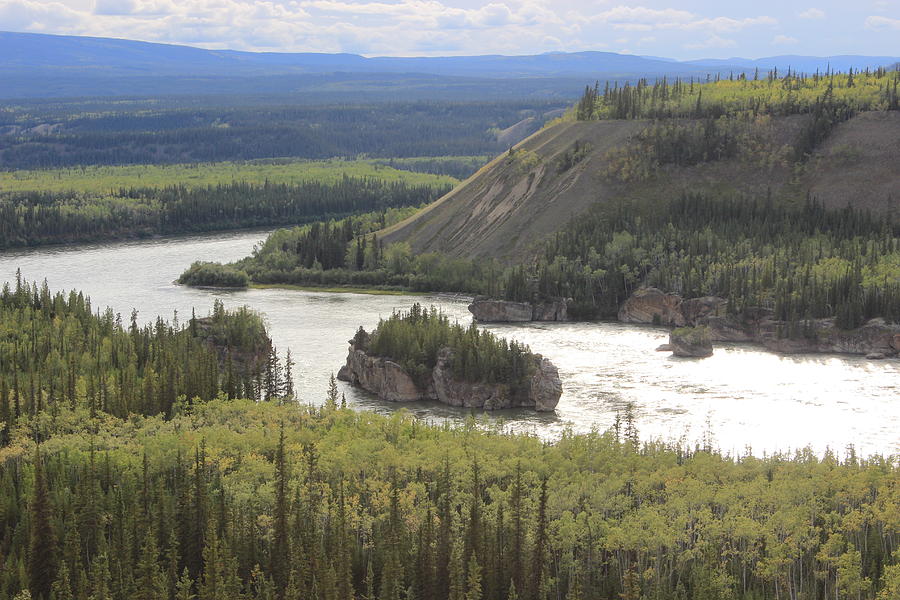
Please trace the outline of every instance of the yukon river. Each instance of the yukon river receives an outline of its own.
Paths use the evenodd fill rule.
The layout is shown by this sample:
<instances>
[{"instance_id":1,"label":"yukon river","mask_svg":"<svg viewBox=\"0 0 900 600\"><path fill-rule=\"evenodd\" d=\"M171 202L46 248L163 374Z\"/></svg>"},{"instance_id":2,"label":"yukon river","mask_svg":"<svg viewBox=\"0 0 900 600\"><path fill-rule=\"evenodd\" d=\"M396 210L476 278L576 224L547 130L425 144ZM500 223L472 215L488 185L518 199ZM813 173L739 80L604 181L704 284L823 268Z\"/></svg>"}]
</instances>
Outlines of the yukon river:
<instances>
[{"instance_id":1,"label":"yukon river","mask_svg":"<svg viewBox=\"0 0 900 600\"><path fill-rule=\"evenodd\" d=\"M666 329L610 323L568 323L558 324L490 325L487 329L525 343L551 359L558 366L565 390L555 413L543 414L514 410L478 415L482 418L500 420L506 428L553 439L569 429L576 432L608 429L628 402L633 405L641 438L696 443L707 439L727 453L758 455L793 451L807 447L820 454L829 448L842 455L851 443L859 453L900 454L900 360L871 361L855 357L823 355L779 356L750 346L719 345L711 359L677 359L653 350L668 338ZM453 319L469 323L466 298L442 296L424 297L325 293L278 289L230 291L185 288L171 283L194 260L232 261L247 255L266 232L254 231L71 247L56 247L0 253L0 281L14 281L17 268L29 282L47 280L52 290L80 289L91 297L95 310L110 306L127 321L133 307L145 323L161 315L171 320L175 311L183 322L195 308L198 317L208 314L216 297L230 307L246 305L264 314L279 354L290 348L296 360L295 377L301 403L323 403L328 377L344 363L348 341L360 324L370 330L382 318L415 302L437 306ZM463 419L471 412L428 402L402 405L417 416L434 421ZM385 412L401 408L341 384L351 405Z\"/></svg>"}]
</instances>

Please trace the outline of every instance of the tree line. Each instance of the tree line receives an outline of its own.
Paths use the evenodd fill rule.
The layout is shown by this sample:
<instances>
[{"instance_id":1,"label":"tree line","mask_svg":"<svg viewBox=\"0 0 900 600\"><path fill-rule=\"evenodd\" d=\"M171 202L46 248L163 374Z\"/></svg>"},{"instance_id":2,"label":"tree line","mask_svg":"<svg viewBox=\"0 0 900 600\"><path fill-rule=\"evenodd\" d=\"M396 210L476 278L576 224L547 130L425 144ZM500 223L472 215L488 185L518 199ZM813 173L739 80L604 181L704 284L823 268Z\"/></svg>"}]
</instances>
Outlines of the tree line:
<instances>
[{"instance_id":1,"label":"tree line","mask_svg":"<svg viewBox=\"0 0 900 600\"><path fill-rule=\"evenodd\" d=\"M235 182L205 187L172 186L122 189L105 196L74 192L22 192L0 195L0 247L100 240L112 238L209 231L316 221L334 217L395 207L418 206L432 201L449 191L449 186L416 185L401 181L390 182L368 177L345 176L336 182L309 181L293 184Z\"/></svg>"},{"instance_id":2,"label":"tree line","mask_svg":"<svg viewBox=\"0 0 900 600\"><path fill-rule=\"evenodd\" d=\"M813 114L824 101L844 106L852 113L874 110L900 110L900 70L879 69L873 70L806 74L789 71L780 75L774 70L761 77L758 71L752 78L743 73L725 79L716 74L714 81L708 75L706 81L677 79L671 83L666 77L651 83L643 79L634 84L606 84L602 92L598 84L587 88L573 111L577 120L614 119L640 119L661 120L677 118L711 119L742 114L780 116L800 114Z\"/></svg>"},{"instance_id":3,"label":"tree line","mask_svg":"<svg viewBox=\"0 0 900 600\"><path fill-rule=\"evenodd\" d=\"M276 98L260 105L249 97L243 105L229 106L203 105L203 99L194 98L186 100L159 99L147 102L96 101L90 102L17 103L0 112L0 169L39 169L83 165L163 164L289 157L313 159L366 156L389 159L397 157L471 156L492 154L506 150L491 130L504 129L529 116L537 116L562 106L559 102L520 101L364 103L356 102L320 106L278 105Z\"/></svg>"},{"instance_id":4,"label":"tree line","mask_svg":"<svg viewBox=\"0 0 900 600\"><path fill-rule=\"evenodd\" d=\"M374 231L382 226L380 218L368 216L365 226L348 221L320 226L314 236L312 227L276 231L252 256L227 267L202 266L210 273L208 281L196 276L196 269L185 272L184 282L202 285L215 281L218 271L262 283L370 286L419 291L450 291L489 295L524 302L560 297L571 298L570 313L577 318L615 318L620 305L640 286L651 285L687 298L711 295L725 297L729 314L741 314L757 306L774 310L774 318L786 321L785 336L798 335L807 319L836 317L839 327L853 328L876 316L900 323L900 230L895 223L849 207L842 210L827 209L810 197L798 207L770 199L721 198L685 193L661 205L623 204L597 205L542 243L536 260L526 265L502 266L495 262L451 258L435 253L413 254L408 244L398 243L383 247ZM330 232L333 246L322 243L322 234Z\"/></svg>"}]
</instances>

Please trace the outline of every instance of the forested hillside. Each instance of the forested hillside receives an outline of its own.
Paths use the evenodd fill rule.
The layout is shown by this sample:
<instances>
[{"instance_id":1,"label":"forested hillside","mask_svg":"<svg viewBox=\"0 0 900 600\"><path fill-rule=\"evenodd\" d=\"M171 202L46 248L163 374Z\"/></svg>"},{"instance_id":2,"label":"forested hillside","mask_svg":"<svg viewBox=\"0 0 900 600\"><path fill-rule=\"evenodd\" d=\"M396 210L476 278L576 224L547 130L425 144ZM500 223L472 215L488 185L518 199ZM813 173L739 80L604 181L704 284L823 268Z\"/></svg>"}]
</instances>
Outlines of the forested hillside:
<instances>
[{"instance_id":1,"label":"forested hillside","mask_svg":"<svg viewBox=\"0 0 900 600\"><path fill-rule=\"evenodd\" d=\"M504 434L473 420L459 426L427 425L400 412L389 417L340 408L337 387L305 408L292 402L291 358L278 362L255 315L244 310L229 314L218 304L209 318L143 327L122 325L111 310L100 314L76 291L66 296L20 283L0 294L0 421L0 597L21 600L129 599L164 600L344 600L601 599L756 600L845 598L893 600L900 591L900 477L892 457L857 457L851 446L843 458L804 451L765 458L722 456L709 441L698 447L643 442L629 409L608 432L572 435L547 444L534 436ZM239 354L265 363L252 379L236 376ZM400 318L392 324L395 342L413 322ZM433 337L433 328L425 327L423 344Z\"/></svg>"},{"instance_id":2,"label":"forested hillside","mask_svg":"<svg viewBox=\"0 0 900 600\"><path fill-rule=\"evenodd\" d=\"M829 208L844 209L847 205L881 214L898 215L896 190L900 188L900 118L898 88L900 71L880 71L803 77L790 75L701 82L681 81L587 88L582 99L563 120L549 126L517 146L425 212L383 233L385 242L407 241L415 252L439 251L458 257L497 258L510 263L533 257L539 242L558 230L597 203L605 207L644 205L663 207L683 194L702 194L724 199L772 200L789 205L803 204L809 195Z\"/></svg>"},{"instance_id":3,"label":"forested hillside","mask_svg":"<svg viewBox=\"0 0 900 600\"><path fill-rule=\"evenodd\" d=\"M253 281L273 283L373 285L424 291L464 291L523 301L552 297L572 297L571 315L581 318L611 317L637 287L651 285L686 297L719 296L728 300L727 312L737 315L757 306L772 310L786 338L802 334L804 321L835 316L838 327L852 329L875 317L900 321L900 227L890 191L900 184L900 114L897 96L898 72L881 72L807 77L788 76L703 83L680 82L607 89L588 88L570 120L551 126L500 157L443 198L401 222L370 235L364 229L346 229L326 255L318 243L279 231L253 256L234 265ZM818 177L868 181L843 197L818 199L814 192ZM855 126L866 128L865 148L827 146L832 137L851 136ZM860 163L864 152L874 160ZM841 161L839 153L857 156Z\"/></svg>"}]
</instances>

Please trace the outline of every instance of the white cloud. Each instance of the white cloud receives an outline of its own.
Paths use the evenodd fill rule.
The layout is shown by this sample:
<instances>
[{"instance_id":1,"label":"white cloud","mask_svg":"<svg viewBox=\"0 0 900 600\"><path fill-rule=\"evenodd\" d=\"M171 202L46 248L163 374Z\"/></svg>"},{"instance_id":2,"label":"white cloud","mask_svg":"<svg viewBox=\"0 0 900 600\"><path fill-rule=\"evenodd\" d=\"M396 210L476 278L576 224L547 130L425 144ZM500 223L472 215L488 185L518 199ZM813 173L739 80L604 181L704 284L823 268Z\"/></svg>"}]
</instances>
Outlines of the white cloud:
<instances>
[{"instance_id":1,"label":"white cloud","mask_svg":"<svg viewBox=\"0 0 900 600\"><path fill-rule=\"evenodd\" d=\"M79 19L81 15L64 4L57 2L45 2L25 0L16 0L6 1L0 0L0 29L12 31L23 31L46 32L65 27L69 22Z\"/></svg>"},{"instance_id":2,"label":"white cloud","mask_svg":"<svg viewBox=\"0 0 900 600\"><path fill-rule=\"evenodd\" d=\"M896 19L880 16L870 16L866 18L865 23L866 27L872 29L893 29L900 30L900 19Z\"/></svg>"},{"instance_id":3,"label":"white cloud","mask_svg":"<svg viewBox=\"0 0 900 600\"><path fill-rule=\"evenodd\" d=\"M825 18L826 14L823 10L816 8L810 8L797 14L801 19L816 20L820 20Z\"/></svg>"},{"instance_id":4,"label":"white cloud","mask_svg":"<svg viewBox=\"0 0 900 600\"><path fill-rule=\"evenodd\" d=\"M684 47L692 49L719 48L729 48L737 45L736 41L732 39L728 39L715 35L713 35L702 42L687 44Z\"/></svg>"},{"instance_id":5,"label":"white cloud","mask_svg":"<svg viewBox=\"0 0 900 600\"><path fill-rule=\"evenodd\" d=\"M674 9L651 9L644 7L618 6L600 13L593 17L593 21L615 24L631 24L664 25L688 22L694 18L693 14L686 11Z\"/></svg>"},{"instance_id":6,"label":"white cloud","mask_svg":"<svg viewBox=\"0 0 900 600\"><path fill-rule=\"evenodd\" d=\"M825 13L819 8L801 9L789 2L764 4L767 14L744 16L730 3L678 3L659 0L363 0L0 0L0 30L103 36L241 50L347 52L376 55L522 54L564 49L573 50L625 47L614 40L629 39L628 48L642 53L689 58L717 53L707 50L740 47L740 54L762 56L780 39L772 29L782 20L817 19ZM840 46L840 52L863 51L863 42L880 36L862 35L865 27L893 32L899 28L895 13L869 6L856 8L855 34L861 50ZM825 54L826 21L821 22L820 45L814 49L812 37L796 43L807 53ZM896 51L889 40L880 40L885 55Z\"/></svg>"},{"instance_id":7,"label":"white cloud","mask_svg":"<svg viewBox=\"0 0 900 600\"><path fill-rule=\"evenodd\" d=\"M790 36L780 34L773 37L772 44L777 46L792 45L796 44L800 41L798 39Z\"/></svg>"}]
</instances>

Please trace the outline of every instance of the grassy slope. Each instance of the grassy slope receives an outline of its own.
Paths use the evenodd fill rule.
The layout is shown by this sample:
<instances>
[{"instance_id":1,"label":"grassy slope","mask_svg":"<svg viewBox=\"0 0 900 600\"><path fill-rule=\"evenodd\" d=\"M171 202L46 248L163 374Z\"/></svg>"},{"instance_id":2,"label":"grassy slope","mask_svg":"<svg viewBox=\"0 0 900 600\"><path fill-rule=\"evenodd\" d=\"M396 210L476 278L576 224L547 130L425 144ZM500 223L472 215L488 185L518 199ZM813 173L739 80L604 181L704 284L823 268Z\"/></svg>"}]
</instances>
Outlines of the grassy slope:
<instances>
[{"instance_id":1,"label":"grassy slope","mask_svg":"<svg viewBox=\"0 0 900 600\"><path fill-rule=\"evenodd\" d=\"M163 187L176 184L191 187L198 187L242 181L253 183L299 183L309 181L336 182L344 175L356 177L373 177L387 181L405 181L410 184L453 184L456 180L450 177L399 170L364 160L352 161L335 159L327 161L286 160L164 165L98 166L46 170L0 171L0 192L43 191L47 192L74 191L98 194L113 192L124 187Z\"/></svg>"},{"instance_id":2,"label":"grassy slope","mask_svg":"<svg viewBox=\"0 0 900 600\"><path fill-rule=\"evenodd\" d=\"M787 200L802 200L808 189L829 207L841 208L848 204L886 213L891 193L896 207L900 183L900 113L866 112L838 126L799 175L788 165L764 168L736 159L708 163L686 168L665 168L649 180L626 184L606 176L609 165L606 152L623 144L646 125L646 121L563 121L544 129L516 146L518 150L536 153L541 162L530 168L504 154L429 208L380 234L387 242L408 241L417 252L437 250L461 257L494 257L509 262L527 256L537 241L562 228L570 219L585 211L594 202L656 203L688 190L722 194L772 195ZM773 140L780 144L792 143L807 116L773 118ZM590 142L594 148L583 161L560 174L555 167L560 155L571 148L577 140Z\"/></svg>"}]
</instances>

